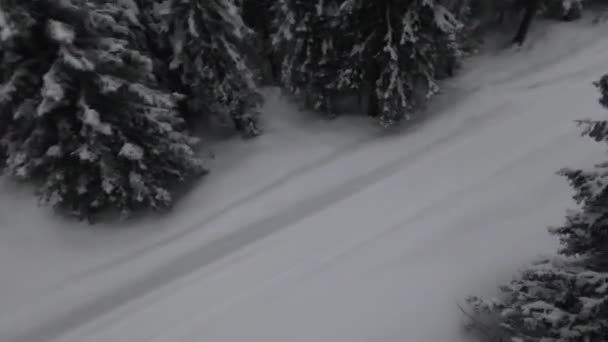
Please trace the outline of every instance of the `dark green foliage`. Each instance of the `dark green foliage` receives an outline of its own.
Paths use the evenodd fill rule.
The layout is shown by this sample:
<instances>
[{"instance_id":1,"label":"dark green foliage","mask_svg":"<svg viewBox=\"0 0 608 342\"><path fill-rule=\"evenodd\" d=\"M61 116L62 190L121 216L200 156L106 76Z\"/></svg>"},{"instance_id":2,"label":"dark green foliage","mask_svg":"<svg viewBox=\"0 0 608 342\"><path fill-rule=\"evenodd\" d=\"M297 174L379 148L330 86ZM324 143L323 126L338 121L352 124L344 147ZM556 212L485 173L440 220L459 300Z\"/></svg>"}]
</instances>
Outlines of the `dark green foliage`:
<instances>
[{"instance_id":1,"label":"dark green foliage","mask_svg":"<svg viewBox=\"0 0 608 342\"><path fill-rule=\"evenodd\" d=\"M561 252L566 255L570 256L585 255L601 264L608 260L608 163L604 162L589 170L567 169L562 170L561 174L568 178L572 186L576 191L574 199L582 206L582 210L571 212L567 217L567 224L561 227L553 229L552 232L559 235L564 247ZM599 121L585 120L579 122L584 128L583 134L590 137L598 142L608 143L608 121ZM604 76L597 84L601 92L600 103L608 109L608 76Z\"/></svg>"},{"instance_id":2,"label":"dark green foliage","mask_svg":"<svg viewBox=\"0 0 608 342\"><path fill-rule=\"evenodd\" d=\"M117 209L126 213L141 208L161 209L171 206L170 186L204 172L193 150L194 140L185 130L203 125L212 130L229 125L249 137L259 134L258 115L262 99L254 80L272 83L273 79L311 108L330 116L337 115L337 97L357 95L361 103L368 103L368 114L387 127L408 119L424 108L427 101L440 89L437 81L452 76L461 63L463 49L473 52L477 43L472 38L509 12L518 17L530 2L521 0L377 0L30 0L0 0L0 167L5 174L37 183L42 199L84 218L106 209ZM543 0L539 11L567 20L580 16L583 0ZM590 172L567 170L563 172L580 191L580 200L587 201L585 189L604 177L601 166ZM591 223L572 215L572 226L583 227L603 244L603 232L594 230L600 221ZM588 135L602 141L604 122L585 122ZM572 240L574 251L591 245ZM608 103L605 78L600 84L604 92L603 104Z\"/></svg>"},{"instance_id":3,"label":"dark green foliage","mask_svg":"<svg viewBox=\"0 0 608 342\"><path fill-rule=\"evenodd\" d=\"M344 52L338 44L339 33L336 29L337 25L335 14L340 4L339 0L278 0L276 4L277 28L273 37L275 48L283 54L283 60L281 68L281 83L285 89L304 100L309 106L330 116L335 114L331 103L332 99L341 88L337 83L337 76L340 68L344 61L340 58Z\"/></svg>"},{"instance_id":4,"label":"dark green foliage","mask_svg":"<svg viewBox=\"0 0 608 342\"><path fill-rule=\"evenodd\" d=\"M453 75L458 66L460 57L460 46L455 34L460 30L460 24L451 12L436 1L423 1L415 0L403 2L387 1L370 2L353 0L348 0L339 15L343 30L352 32L351 38L354 43L349 54L354 62L354 68L345 68L342 74L347 80L352 75L362 74L362 77L348 80L360 87L364 84L369 85L372 91L370 115L377 116L382 124L388 126L410 117L410 113L423 106L428 99L439 90L435 80Z\"/></svg>"},{"instance_id":5,"label":"dark green foliage","mask_svg":"<svg viewBox=\"0 0 608 342\"><path fill-rule=\"evenodd\" d=\"M489 300L474 297L469 300L478 317L483 320L489 316L493 318L492 330L500 336L515 341L567 341L596 342L605 341L608 333L608 162L603 162L589 170L569 169L562 170L561 174L567 177L575 191L574 198L581 208L568 212L565 225L551 229L552 233L560 237L562 245L560 253L563 257L557 260L546 260L529 267L515 280L502 288L501 299ZM582 121L581 124L585 127L584 134L603 144L608 142L608 121ZM608 76L604 76L597 84L602 94L600 101L602 105L608 109Z\"/></svg>"},{"instance_id":6,"label":"dark green foliage","mask_svg":"<svg viewBox=\"0 0 608 342\"><path fill-rule=\"evenodd\" d=\"M487 325L475 327L484 330L480 338L484 341L548 341L602 342L608 334L608 274L606 270L598 271L589 268L584 258L576 262L569 260L543 260L526 269L516 280L502 288L503 293L500 300L485 300L478 298L471 298L470 303L479 317L478 325L482 320L489 321Z\"/></svg>"},{"instance_id":7,"label":"dark green foliage","mask_svg":"<svg viewBox=\"0 0 608 342\"><path fill-rule=\"evenodd\" d=\"M163 209L172 204L170 186L200 174L203 170L192 149L195 140L183 132L184 126L176 110L180 96L163 91L155 79L151 61L140 47L135 33L140 26L130 2L123 3L76 0L58 2L46 0L12 3L3 0L0 4L6 21L0 54L0 120L7 123L0 138L0 145L6 153L5 173L22 180L32 180L36 183L42 200L81 218L87 218L104 209L115 209L125 213L144 208Z\"/></svg>"},{"instance_id":8,"label":"dark green foliage","mask_svg":"<svg viewBox=\"0 0 608 342\"><path fill-rule=\"evenodd\" d=\"M460 45L456 37L461 25L451 12L436 1L413 0L409 1L377 1L347 0L323 1L279 0L281 24L275 35L275 41L284 47L286 54L282 70L284 86L293 93L309 100L313 108L333 115L332 99L341 93L366 92L370 94L369 114L378 118L383 125L389 126L410 117L411 113L423 106L431 95L438 91L436 79L451 76L457 68L460 60Z\"/></svg>"},{"instance_id":9,"label":"dark green foliage","mask_svg":"<svg viewBox=\"0 0 608 342\"><path fill-rule=\"evenodd\" d=\"M157 5L155 16L160 18L159 37L169 40L158 45L170 47L170 58L165 60L173 79L178 81L176 87L188 97L188 110L192 116L204 118L204 120L218 122L223 125L232 124L247 136L259 135L258 120L258 113L261 97L257 89L251 69L244 52L253 37L253 32L243 23L239 7L231 0L173 0Z\"/></svg>"}]
</instances>

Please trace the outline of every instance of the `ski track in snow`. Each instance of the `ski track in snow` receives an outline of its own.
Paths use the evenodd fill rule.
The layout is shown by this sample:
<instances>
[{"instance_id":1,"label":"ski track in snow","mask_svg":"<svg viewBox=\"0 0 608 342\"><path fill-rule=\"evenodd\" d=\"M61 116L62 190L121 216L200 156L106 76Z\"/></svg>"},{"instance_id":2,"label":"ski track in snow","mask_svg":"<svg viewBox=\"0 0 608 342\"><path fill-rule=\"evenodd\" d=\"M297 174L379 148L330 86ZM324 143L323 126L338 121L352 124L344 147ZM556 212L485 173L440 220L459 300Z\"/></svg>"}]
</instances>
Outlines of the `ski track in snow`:
<instances>
[{"instance_id":1,"label":"ski track in snow","mask_svg":"<svg viewBox=\"0 0 608 342\"><path fill-rule=\"evenodd\" d=\"M276 189L298 178L324 166L338 158L342 158L350 153L359 149L367 143L373 141L374 136L337 149L333 152L325 156L304 165L290 172L269 184L245 196L234 201L222 208L211 213L201 220L176 234L161 240L125 256L106 264L93 268L75 278L83 278L103 271L118 266L152 251L157 248L183 238L205 226L212 224L219 218L233 211L237 210L241 207L266 195L271 193Z\"/></svg>"},{"instance_id":2,"label":"ski track in snow","mask_svg":"<svg viewBox=\"0 0 608 342\"><path fill-rule=\"evenodd\" d=\"M286 209L236 229L233 233L205 244L182 255L150 273L121 288L117 288L92 300L63 316L56 317L42 326L17 337L10 342L28 342L53 340L66 332L108 312L117 307L146 294L170 282L216 261L254 242L264 238L282 229L288 228L294 224L338 202L342 201L372 185L404 169L408 165L412 165L420 158L425 156L434 149L483 126L486 120L491 120L504 116L504 111L509 105L501 105L488 112L465 121L458 129L415 151L408 153L365 174L331 187L319 195L301 200ZM295 175L299 175L325 164L338 157L342 158L344 153L331 155L312 165L298 170L291 175L252 195L249 200L257 198L284 183ZM217 217L235 207L230 206L177 236L157 244L149 249L157 248L186 234L196 228L211 222ZM129 255L130 260L138 255ZM344 152L354 149L348 147ZM244 199L237 203L246 203Z\"/></svg>"},{"instance_id":3,"label":"ski track in snow","mask_svg":"<svg viewBox=\"0 0 608 342\"><path fill-rule=\"evenodd\" d=\"M194 215L193 223L171 235L76 274L66 286L33 303L26 303L14 312L0 311L0 342L122 342L239 341L245 339L300 342L315 339L325 341L401 340L406 337L432 342L454 333L454 321L436 329L428 327L431 317L454 318L446 301L456 290L439 295L420 281L426 277L464 283L460 276L427 273L434 269L449 271L450 247L478 248L466 241L488 238L499 252L508 250L499 241L528 246L512 259L517 263L530 256L535 243L547 247L552 243L525 238L542 236L538 230L526 232L526 224L543 225L560 220L555 216L568 201L566 185L550 174L562 161L587 162L596 154L592 142L581 142L572 120L581 117L581 113L545 113L538 112L562 109L542 104L555 99L565 107L568 103L554 96L572 95L585 113L602 113L595 104L590 81L599 76L602 66L607 66L608 39L602 37L607 31L597 27L559 51L559 40L550 45L560 53L546 58L535 46L519 52L537 58L526 67L511 65L513 73L507 77L501 76L509 66L491 75L492 60L481 61L484 73L475 69L450 83L476 89L449 104L438 115L407 135L383 137L373 133L341 144L320 157L315 157L272 181L201 217ZM454 252L458 260L485 267L501 258L491 252L486 261L472 253ZM395 296L399 285L413 296L434 293L430 308ZM497 149L510 141L514 149L484 150L486 144ZM576 25L560 30L578 38ZM508 223L519 227L512 236L507 234ZM207 226L222 234L200 231ZM430 246L435 246L437 256L431 259ZM312 328L302 333L304 322L309 322ZM486 230L494 224L505 229ZM553 219L542 218L542 213L550 213ZM395 272L405 277L390 278ZM427 258L426 269L419 265ZM503 265L503 271L515 266ZM543 163L553 163L545 170Z\"/></svg>"}]
</instances>

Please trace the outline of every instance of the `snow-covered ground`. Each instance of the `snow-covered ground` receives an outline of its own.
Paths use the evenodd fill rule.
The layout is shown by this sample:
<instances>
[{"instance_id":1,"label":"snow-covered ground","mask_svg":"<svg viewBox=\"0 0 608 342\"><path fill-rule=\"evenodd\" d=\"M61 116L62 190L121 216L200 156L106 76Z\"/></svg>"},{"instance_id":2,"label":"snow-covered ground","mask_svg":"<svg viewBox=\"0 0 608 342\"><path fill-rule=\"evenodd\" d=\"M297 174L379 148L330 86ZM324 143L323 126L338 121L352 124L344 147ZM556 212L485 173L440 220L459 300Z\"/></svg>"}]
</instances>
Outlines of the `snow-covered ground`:
<instances>
[{"instance_id":1,"label":"snow-covered ground","mask_svg":"<svg viewBox=\"0 0 608 342\"><path fill-rule=\"evenodd\" d=\"M170 216L149 215L134 222L91 226L64 220L37 206L29 189L0 180L0 342L238 342L243 341L288 342L353 342L386 341L451 342L464 339L460 327L462 318L457 306L468 294L491 294L520 267L540 253L553 251L557 242L546 233L546 226L560 223L565 209L573 205L566 182L554 174L562 166L585 165L605 156L603 146L581 138L573 119L604 116L591 83L608 69L608 27L579 22L539 25L528 46L520 50L490 51L470 60L462 75L446 84L444 94L428 109L428 118L396 134L384 134L360 117L344 117L329 123L293 109L275 88L266 90L266 135L250 143L237 140L213 144L212 174L187 193Z\"/></svg>"}]
</instances>

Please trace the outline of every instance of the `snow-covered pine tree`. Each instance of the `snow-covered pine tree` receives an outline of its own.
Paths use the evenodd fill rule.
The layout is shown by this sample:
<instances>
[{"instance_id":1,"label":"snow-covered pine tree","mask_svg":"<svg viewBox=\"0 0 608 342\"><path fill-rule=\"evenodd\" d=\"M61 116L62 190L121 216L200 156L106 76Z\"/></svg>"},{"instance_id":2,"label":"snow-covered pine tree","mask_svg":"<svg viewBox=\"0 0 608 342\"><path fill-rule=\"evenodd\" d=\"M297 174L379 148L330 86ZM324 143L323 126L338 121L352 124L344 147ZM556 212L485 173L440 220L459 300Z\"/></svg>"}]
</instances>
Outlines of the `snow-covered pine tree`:
<instances>
[{"instance_id":1,"label":"snow-covered pine tree","mask_svg":"<svg viewBox=\"0 0 608 342\"><path fill-rule=\"evenodd\" d=\"M311 103L313 108L333 115L332 98L344 92L370 92L369 114L378 118L383 125L388 126L407 118L412 111L422 106L431 95L437 92L436 79L452 74L460 59L460 50L456 34L462 26L448 9L435 0L416 0L400 1L388 0L374 1L352 0L278 0L277 29L274 35L274 42L285 54L282 70L283 87Z\"/></svg>"},{"instance_id":2,"label":"snow-covered pine tree","mask_svg":"<svg viewBox=\"0 0 608 342\"><path fill-rule=\"evenodd\" d=\"M20 57L14 50L18 47L13 40L16 34L26 29L30 23L31 19L27 13L22 13L16 9L18 0L2 0L0 3L0 139L6 135L11 127L11 123L13 114L11 103L15 94L18 90L18 85L26 86L30 82L35 81L29 79L28 75L18 70L14 70L10 67L17 62ZM8 156L5 144L0 143L0 169L5 166L6 159Z\"/></svg>"},{"instance_id":3,"label":"snow-covered pine tree","mask_svg":"<svg viewBox=\"0 0 608 342\"><path fill-rule=\"evenodd\" d=\"M499 15L495 12L490 14L489 5L482 6L479 0L446 0L442 4L451 12L461 25L461 28L456 33L456 39L460 45L460 49L462 50L463 58L467 55L476 53L483 43L483 40L487 32L486 29L489 23L494 22Z\"/></svg>"},{"instance_id":4,"label":"snow-covered pine tree","mask_svg":"<svg viewBox=\"0 0 608 342\"><path fill-rule=\"evenodd\" d=\"M562 227L553 229L553 233L558 234L564 247L561 252L567 256L585 255L604 264L608 272L608 202L608 162L603 162L589 170L567 169L562 170L561 174L566 176L576 191L574 199L583 206L579 211L570 212L567 217L567 224ZM584 135L588 136L599 142L608 142L608 121L598 121L584 120L579 123L584 126ZM608 74L596 83L602 94L600 103L608 109Z\"/></svg>"},{"instance_id":5,"label":"snow-covered pine tree","mask_svg":"<svg viewBox=\"0 0 608 342\"><path fill-rule=\"evenodd\" d=\"M550 229L552 233L560 236L563 247L560 252L561 258L554 260L543 260L526 269L516 280L502 288L503 293L500 299L488 300L474 297L469 300L480 320L492 316L492 329L480 328L486 332L495 330L500 337L506 337L513 341L566 341L597 342L606 341L608 332L608 162L603 162L588 170L565 169L560 173L568 178L575 191L575 199L580 205L580 209L568 212L565 225ZM608 143L608 121L582 121L581 125L585 126L584 134L599 142ZM602 93L601 104L608 109L608 74L597 83ZM479 329L479 324L472 324Z\"/></svg>"},{"instance_id":6,"label":"snow-covered pine tree","mask_svg":"<svg viewBox=\"0 0 608 342\"><path fill-rule=\"evenodd\" d=\"M300 99L305 101L306 105L331 117L335 114L332 104L332 98L341 87L337 83L337 76L340 69L350 62L341 58L343 39L341 32L337 31L337 23L335 16L342 0L278 0L275 9L275 31L273 35L273 44L283 57L283 62L281 68L281 82L284 88Z\"/></svg>"},{"instance_id":7,"label":"snow-covered pine tree","mask_svg":"<svg viewBox=\"0 0 608 342\"><path fill-rule=\"evenodd\" d=\"M0 0L0 8L4 9L0 30L3 34L0 44L0 112L8 127L0 138L0 143L7 155L5 171L9 175L36 183L43 201L67 210L78 218L88 218L102 210L115 209L125 213L144 208L163 209L172 204L170 185L203 173L203 169L192 148L196 140L183 131L184 125L176 110L178 95L161 91L154 78L150 59L138 47L133 29L139 28L134 3L128 0L117 1L69 0L58 1L46 0L25 1Z\"/></svg>"},{"instance_id":8,"label":"snow-covered pine tree","mask_svg":"<svg viewBox=\"0 0 608 342\"><path fill-rule=\"evenodd\" d=\"M246 58L245 47L253 33L243 22L240 9L233 0L167 0L156 5L157 16L162 17L161 35L168 37L171 50L170 60L166 61L169 66L170 71L179 82L176 87L187 96L189 115L225 125L234 124L235 128L247 136L259 135L258 121L259 107L262 100L255 83L253 74Z\"/></svg>"},{"instance_id":9,"label":"snow-covered pine tree","mask_svg":"<svg viewBox=\"0 0 608 342\"><path fill-rule=\"evenodd\" d=\"M341 25L341 31L349 35L352 45L349 58L342 75L362 75L350 80L356 82L367 82L371 87L373 96L370 102L370 114L379 117L381 123L387 126L408 118L411 112L423 105L429 97L438 91L436 79L443 76L451 75L458 63L460 56L460 50L456 35L461 25L448 9L435 0L411 0L405 1L383 0L375 1L345 0L338 15Z\"/></svg>"}]
</instances>

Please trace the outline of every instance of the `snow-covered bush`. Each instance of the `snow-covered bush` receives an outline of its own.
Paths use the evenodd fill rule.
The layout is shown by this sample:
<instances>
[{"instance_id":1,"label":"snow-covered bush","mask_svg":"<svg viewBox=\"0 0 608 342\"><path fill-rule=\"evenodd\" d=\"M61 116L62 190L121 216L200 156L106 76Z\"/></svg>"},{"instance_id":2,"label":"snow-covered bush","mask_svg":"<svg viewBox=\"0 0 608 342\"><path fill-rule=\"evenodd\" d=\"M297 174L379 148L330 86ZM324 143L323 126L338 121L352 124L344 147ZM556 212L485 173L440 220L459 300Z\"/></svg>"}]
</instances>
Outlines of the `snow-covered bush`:
<instances>
[{"instance_id":1,"label":"snow-covered bush","mask_svg":"<svg viewBox=\"0 0 608 342\"><path fill-rule=\"evenodd\" d=\"M67 210L76 217L87 218L101 210L114 209L125 213L144 208L163 209L172 204L170 186L199 174L204 171L193 150L194 138L185 133L183 121L176 109L181 95L165 92L157 84L150 59L142 48L136 32L140 27L133 1L65 0L61 1L43 0L31 1L1 0L0 5L0 33L0 121L3 125L0 134L0 147L5 151L6 161L4 172L19 179L34 181L38 186L42 201Z\"/></svg>"},{"instance_id":2,"label":"snow-covered bush","mask_svg":"<svg viewBox=\"0 0 608 342\"><path fill-rule=\"evenodd\" d=\"M502 295L501 299L486 300L475 297L469 300L477 315L485 316L480 320L487 320L487 315L493 316L487 326L483 340L500 340L497 338L514 341L562 341L601 342L608 334L608 272L594 270L586 265L587 260L581 259L576 261L570 260L543 260L524 270L518 279L502 288Z\"/></svg>"},{"instance_id":3,"label":"snow-covered bush","mask_svg":"<svg viewBox=\"0 0 608 342\"><path fill-rule=\"evenodd\" d=\"M243 22L240 7L232 0L169 0L154 3L154 17L160 18L158 38L169 40L158 45L168 45L170 51L164 62L168 65L171 78L177 82L172 85L187 96L188 110L193 117L198 117L225 125L232 124L247 136L259 135L258 120L259 108L262 99L254 80L254 76L244 52L245 45L252 43L253 33Z\"/></svg>"},{"instance_id":4,"label":"snow-covered bush","mask_svg":"<svg viewBox=\"0 0 608 342\"><path fill-rule=\"evenodd\" d=\"M608 162L603 162L588 170L563 169L561 173L568 178L575 191L574 199L580 204L580 209L568 212L564 226L550 229L552 233L559 236L563 247L560 251L561 258L554 260L545 260L525 269L517 279L502 288L502 294L499 299L487 300L475 297L469 300L479 320L473 323L472 327L494 332L513 341L570 341L593 342L605 341L608 333ZM608 121L583 121L584 134L600 142L608 143ZM608 109L608 75L597 82L602 94L600 103ZM493 325L489 328L478 325L489 316L493 318Z\"/></svg>"}]
</instances>

